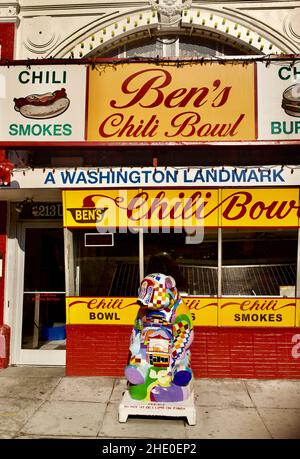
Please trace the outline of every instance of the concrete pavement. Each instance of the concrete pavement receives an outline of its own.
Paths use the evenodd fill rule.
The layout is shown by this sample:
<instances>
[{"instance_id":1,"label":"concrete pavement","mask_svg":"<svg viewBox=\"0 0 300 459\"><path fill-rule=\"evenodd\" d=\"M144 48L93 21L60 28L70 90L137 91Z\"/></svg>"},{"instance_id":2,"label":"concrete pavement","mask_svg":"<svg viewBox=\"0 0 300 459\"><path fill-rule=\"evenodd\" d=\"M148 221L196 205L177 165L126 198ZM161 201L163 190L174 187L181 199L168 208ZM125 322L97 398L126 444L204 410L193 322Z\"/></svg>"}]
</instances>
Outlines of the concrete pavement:
<instances>
[{"instance_id":1,"label":"concrete pavement","mask_svg":"<svg viewBox=\"0 0 300 459\"><path fill-rule=\"evenodd\" d=\"M118 407L126 386L125 379L106 377L65 377L64 368L28 367L11 367L0 370L0 439L74 438L131 439L271 439L300 439L300 381L280 380L201 379L194 382L197 417L197 426L189 426L184 419L138 417L129 417L126 423L118 423Z\"/></svg>"}]
</instances>

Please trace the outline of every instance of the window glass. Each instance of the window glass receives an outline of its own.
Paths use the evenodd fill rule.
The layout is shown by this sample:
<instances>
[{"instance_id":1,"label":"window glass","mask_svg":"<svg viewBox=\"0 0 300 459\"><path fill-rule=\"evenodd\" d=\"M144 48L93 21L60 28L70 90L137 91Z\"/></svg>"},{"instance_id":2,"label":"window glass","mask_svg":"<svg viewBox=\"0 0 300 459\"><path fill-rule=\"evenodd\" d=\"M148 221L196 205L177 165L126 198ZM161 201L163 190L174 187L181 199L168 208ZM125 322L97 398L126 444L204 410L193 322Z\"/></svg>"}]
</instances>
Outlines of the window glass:
<instances>
[{"instance_id":1,"label":"window glass","mask_svg":"<svg viewBox=\"0 0 300 459\"><path fill-rule=\"evenodd\" d=\"M232 229L223 229L222 234L222 295L250 295L273 296L295 296L297 252L297 230L281 229L243 229L236 228Z\"/></svg>"},{"instance_id":2,"label":"window glass","mask_svg":"<svg viewBox=\"0 0 300 459\"><path fill-rule=\"evenodd\" d=\"M212 57L216 56L217 48L218 44L219 43L201 39L198 40L186 38L181 40L179 46L180 53L180 57L185 58L190 58L200 56L208 56Z\"/></svg>"},{"instance_id":3,"label":"window glass","mask_svg":"<svg viewBox=\"0 0 300 459\"><path fill-rule=\"evenodd\" d=\"M179 54L181 58L190 58L202 56L213 57L217 56L238 55L243 55L248 53L244 50L243 52L237 48L226 45L221 42L210 40L204 37L181 37L179 43Z\"/></svg>"},{"instance_id":4,"label":"window glass","mask_svg":"<svg viewBox=\"0 0 300 459\"><path fill-rule=\"evenodd\" d=\"M23 303L22 326L22 349L64 349L66 313L65 304L65 281L64 258L64 247L63 232L62 228L26 228L24 258L25 263L24 270L24 288ZM49 347L48 341L54 341Z\"/></svg>"},{"instance_id":5,"label":"window glass","mask_svg":"<svg viewBox=\"0 0 300 459\"><path fill-rule=\"evenodd\" d=\"M133 42L124 46L124 50L127 58L130 58L138 56L148 57L150 58L163 57L162 45L159 41L155 39L146 40L139 43Z\"/></svg>"},{"instance_id":6,"label":"window glass","mask_svg":"<svg viewBox=\"0 0 300 459\"><path fill-rule=\"evenodd\" d=\"M75 261L74 265L75 275L75 292L77 296L136 296L138 290L139 280L138 235L130 233L113 235L113 246L97 247L85 247L84 242L84 234L92 232L87 230L76 230L74 233L74 253Z\"/></svg>"},{"instance_id":7,"label":"window glass","mask_svg":"<svg viewBox=\"0 0 300 459\"><path fill-rule=\"evenodd\" d=\"M217 230L205 230L203 240L195 235L188 236L184 233L176 233L173 231L167 234L144 234L145 275L154 272L159 272L172 275L175 279L179 291L187 293L191 295L217 295Z\"/></svg>"},{"instance_id":8,"label":"window glass","mask_svg":"<svg viewBox=\"0 0 300 459\"><path fill-rule=\"evenodd\" d=\"M99 56L104 57L132 58L134 57L157 58L178 58L208 57L253 54L253 50L244 48L243 50L202 36L197 36L191 37L174 35L148 38L133 41L98 54Z\"/></svg>"}]
</instances>

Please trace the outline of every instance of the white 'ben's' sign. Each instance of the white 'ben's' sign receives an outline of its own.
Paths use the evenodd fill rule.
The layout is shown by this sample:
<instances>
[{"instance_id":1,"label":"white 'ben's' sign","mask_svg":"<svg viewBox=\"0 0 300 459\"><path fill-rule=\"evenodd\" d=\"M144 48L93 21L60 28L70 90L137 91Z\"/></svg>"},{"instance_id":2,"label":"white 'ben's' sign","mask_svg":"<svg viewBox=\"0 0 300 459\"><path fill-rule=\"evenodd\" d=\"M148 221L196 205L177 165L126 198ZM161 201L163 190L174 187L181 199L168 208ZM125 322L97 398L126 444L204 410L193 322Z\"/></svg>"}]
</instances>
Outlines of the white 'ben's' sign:
<instances>
[{"instance_id":1,"label":"white 'ben's' sign","mask_svg":"<svg viewBox=\"0 0 300 459\"><path fill-rule=\"evenodd\" d=\"M32 141L47 142L52 141L57 142L84 141L86 85L86 67L73 65L64 66L60 65L52 66L41 65L32 67L18 66L9 69L4 67L0 69L0 141Z\"/></svg>"}]
</instances>

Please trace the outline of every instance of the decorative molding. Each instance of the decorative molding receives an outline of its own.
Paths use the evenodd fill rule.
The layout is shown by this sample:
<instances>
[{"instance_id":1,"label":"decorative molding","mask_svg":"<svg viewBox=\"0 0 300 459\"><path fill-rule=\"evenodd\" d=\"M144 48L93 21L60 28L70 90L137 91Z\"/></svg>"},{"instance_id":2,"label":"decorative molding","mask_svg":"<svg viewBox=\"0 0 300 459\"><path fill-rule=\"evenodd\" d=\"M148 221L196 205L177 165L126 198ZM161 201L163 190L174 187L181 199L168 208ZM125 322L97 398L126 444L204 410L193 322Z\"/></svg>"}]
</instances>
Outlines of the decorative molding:
<instances>
[{"instance_id":1,"label":"decorative molding","mask_svg":"<svg viewBox=\"0 0 300 459\"><path fill-rule=\"evenodd\" d=\"M192 0L149 0L151 7L160 13L170 17L177 15L178 13L182 13L183 10L186 9L190 8L192 4Z\"/></svg>"},{"instance_id":2,"label":"decorative molding","mask_svg":"<svg viewBox=\"0 0 300 459\"><path fill-rule=\"evenodd\" d=\"M284 30L287 35L288 36L298 43L300 43L300 8L296 8L292 11L285 17L283 26Z\"/></svg>"},{"instance_id":3,"label":"decorative molding","mask_svg":"<svg viewBox=\"0 0 300 459\"><path fill-rule=\"evenodd\" d=\"M159 22L161 26L168 25L166 26L175 25L180 21L183 10L190 8L192 4L192 0L148 0L151 6L159 15Z\"/></svg>"},{"instance_id":4,"label":"decorative molding","mask_svg":"<svg viewBox=\"0 0 300 459\"><path fill-rule=\"evenodd\" d=\"M6 6L4 7L0 7L0 18L16 18L18 14L18 8L15 6Z\"/></svg>"},{"instance_id":5,"label":"decorative molding","mask_svg":"<svg viewBox=\"0 0 300 459\"><path fill-rule=\"evenodd\" d=\"M138 13L125 15L114 22L102 27L97 31L88 36L71 49L70 53L72 58L82 58L96 51L100 46L102 50L109 49L113 43L115 47L118 42L123 44L129 35L136 34L142 31L149 36L149 32L151 28L158 28L158 17L156 11L144 11Z\"/></svg>"},{"instance_id":6,"label":"decorative molding","mask_svg":"<svg viewBox=\"0 0 300 459\"><path fill-rule=\"evenodd\" d=\"M236 46L248 46L248 47L258 51L262 54L280 54L284 51L281 49L261 34L252 29L251 24L248 27L240 23L236 20L230 19L215 12L196 8L183 11L182 22L182 26L187 27L208 31L213 35L211 36L219 35L219 39L223 37L227 43Z\"/></svg>"},{"instance_id":7,"label":"decorative molding","mask_svg":"<svg viewBox=\"0 0 300 459\"><path fill-rule=\"evenodd\" d=\"M54 46L57 51L54 55L61 57L71 57L75 58L90 57L94 55L99 51L105 52L116 46L120 46L127 42L152 36L154 30L156 35L162 30L166 31L168 27L170 32L179 34L183 32L192 35L203 36L220 41L248 53L267 55L274 54L280 54L286 52L286 48L279 44L282 40L282 34L271 36L261 25L257 26L257 21L248 19L247 21L237 16L225 14L221 11L195 6L189 9L184 8L180 15L180 20L174 24L161 22L161 15L158 8L119 14L113 18L101 18L101 25L95 26L77 38L73 37L73 45L71 36L64 40L64 45L54 43L54 38L49 38L49 47L52 39L52 53ZM289 22L294 34L298 34L297 18L294 11L294 16ZM32 40L36 50L43 48ZM33 47L28 40L27 46ZM163 1L166 8L166 0ZM155 0L148 0L150 3ZM47 51L49 56L51 51Z\"/></svg>"},{"instance_id":8,"label":"decorative molding","mask_svg":"<svg viewBox=\"0 0 300 459\"><path fill-rule=\"evenodd\" d=\"M53 18L49 16L41 16L28 19L27 25L29 25L27 35L24 39L24 47L31 52L38 54L43 54L49 51L55 47L60 40L60 34L55 30Z\"/></svg>"}]
</instances>

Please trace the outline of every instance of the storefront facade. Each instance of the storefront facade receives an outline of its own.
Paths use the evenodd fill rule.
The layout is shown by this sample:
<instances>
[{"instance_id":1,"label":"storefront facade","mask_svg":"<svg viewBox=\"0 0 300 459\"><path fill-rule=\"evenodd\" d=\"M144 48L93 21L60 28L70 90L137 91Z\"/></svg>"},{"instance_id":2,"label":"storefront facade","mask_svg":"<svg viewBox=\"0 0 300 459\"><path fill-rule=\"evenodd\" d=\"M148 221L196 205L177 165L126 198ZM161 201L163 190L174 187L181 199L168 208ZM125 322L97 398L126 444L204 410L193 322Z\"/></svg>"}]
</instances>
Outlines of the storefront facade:
<instances>
[{"instance_id":1,"label":"storefront facade","mask_svg":"<svg viewBox=\"0 0 300 459\"><path fill-rule=\"evenodd\" d=\"M0 365L65 365L67 375L122 375L127 360L130 332L138 307L135 303L139 283L145 274L160 268L173 275L192 313L196 332L192 352L195 377L300 378L300 211L299 118L300 32L297 28L300 2L286 9L277 2L247 2L247 15L242 16L242 6L234 1L234 15L228 5L208 5L204 10L188 1L183 6L162 2L133 2L135 8L121 7L118 11L97 5L97 20L87 17L96 6L88 5L71 18L74 5L58 14L41 9L39 15L33 3L12 8L9 14L21 20L13 44L15 63L1 61L2 94L0 105L5 121L0 128L2 164L0 247L1 257L0 300L1 348ZM271 13L278 23L276 32L260 25L265 15Z\"/></svg>"}]
</instances>

